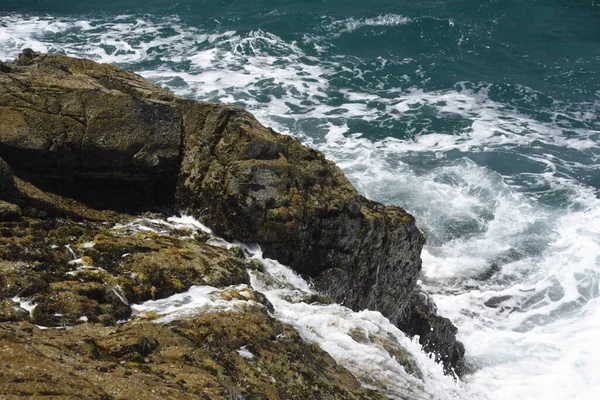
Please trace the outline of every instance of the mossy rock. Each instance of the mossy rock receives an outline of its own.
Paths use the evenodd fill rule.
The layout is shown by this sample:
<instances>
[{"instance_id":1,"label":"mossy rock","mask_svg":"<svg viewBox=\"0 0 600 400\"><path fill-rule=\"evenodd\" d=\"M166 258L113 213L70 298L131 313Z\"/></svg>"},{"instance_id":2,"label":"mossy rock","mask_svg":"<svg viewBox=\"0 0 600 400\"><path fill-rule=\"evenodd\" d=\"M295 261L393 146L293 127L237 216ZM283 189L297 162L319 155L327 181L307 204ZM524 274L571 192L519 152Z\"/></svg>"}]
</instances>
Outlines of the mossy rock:
<instances>
[{"instance_id":1,"label":"mossy rock","mask_svg":"<svg viewBox=\"0 0 600 400\"><path fill-rule=\"evenodd\" d=\"M119 297L108 288L98 283L88 283L73 281L68 282L62 281L50 285L47 293L39 294L33 298L37 306L32 313L32 319L34 323L44 326L60 326L80 324L85 322L100 323L107 325L114 325L119 320L128 319L131 314L131 310L128 304L124 304Z\"/></svg>"},{"instance_id":2,"label":"mossy rock","mask_svg":"<svg viewBox=\"0 0 600 400\"><path fill-rule=\"evenodd\" d=\"M334 300L329 297L323 295L318 293L312 293L308 295L304 297L303 297L301 301L306 303L309 304L317 303L318 304L333 304Z\"/></svg>"},{"instance_id":3,"label":"mossy rock","mask_svg":"<svg viewBox=\"0 0 600 400\"><path fill-rule=\"evenodd\" d=\"M0 300L0 322L13 322L25 320L28 320L30 315L28 311L20 307L19 304L9 299Z\"/></svg>"},{"instance_id":4,"label":"mossy rock","mask_svg":"<svg viewBox=\"0 0 600 400\"><path fill-rule=\"evenodd\" d=\"M24 297L28 297L40 292L44 292L53 279L47 274L40 271L36 271L26 264L18 262L12 262L4 260L0 260L0 299L5 299L17 296Z\"/></svg>"},{"instance_id":5,"label":"mossy rock","mask_svg":"<svg viewBox=\"0 0 600 400\"><path fill-rule=\"evenodd\" d=\"M115 234L103 234L94 238L94 247L82 251L94 260L94 266L106 270L112 277L110 281L121 286L129 302L137 302L166 297L186 290L193 285L209 285L219 287L249 283L249 277L246 271L246 263L236 255L226 249L216 247L203 243L198 243L193 240L182 240L168 236L141 233L134 236L126 236Z\"/></svg>"},{"instance_id":6,"label":"mossy rock","mask_svg":"<svg viewBox=\"0 0 600 400\"><path fill-rule=\"evenodd\" d=\"M152 299L160 299L186 290L193 285L209 285L220 287L249 283L248 266L240 247L233 250L217 247L189 238L184 239L152 232L142 232L127 234L111 229L109 225L92 221L78 222L66 219L34 219L27 217L20 221L0 223L0 299L9 299L15 296L30 297L37 306L33 313L33 322L45 326L62 326L94 321L109 325L128 318L131 314L129 304ZM182 232L186 237L191 235L189 231Z\"/></svg>"},{"instance_id":7,"label":"mossy rock","mask_svg":"<svg viewBox=\"0 0 600 400\"><path fill-rule=\"evenodd\" d=\"M262 311L244 313L216 313L186 319L167 326L150 322L136 321L116 327L106 327L96 324L79 325L67 330L40 330L28 323L0 323L0 348L10 348L3 358L4 371L0 376L0 397L25 396L32 398L44 395L59 399L77 398L84 399L138 399L161 400L165 398L187 400L197 399L228 400L235 398L281 400L285 399L298 400L313 399L334 400L383 400L388 398L379 393L360 387L356 379L317 346L306 344L292 328L278 322Z\"/></svg>"}]
</instances>

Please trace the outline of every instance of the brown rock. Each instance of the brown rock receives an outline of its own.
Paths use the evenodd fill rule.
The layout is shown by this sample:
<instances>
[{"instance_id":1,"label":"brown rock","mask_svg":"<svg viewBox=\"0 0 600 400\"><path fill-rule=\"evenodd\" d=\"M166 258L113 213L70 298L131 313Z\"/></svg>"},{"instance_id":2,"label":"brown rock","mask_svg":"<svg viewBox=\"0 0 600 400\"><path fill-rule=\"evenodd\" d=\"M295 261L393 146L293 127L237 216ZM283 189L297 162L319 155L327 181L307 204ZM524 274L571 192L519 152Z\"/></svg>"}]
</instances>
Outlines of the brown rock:
<instances>
[{"instance_id":1,"label":"brown rock","mask_svg":"<svg viewBox=\"0 0 600 400\"><path fill-rule=\"evenodd\" d=\"M161 197L167 192L172 194L180 160L181 124L179 112L168 104L174 96L145 81L139 76L108 65L101 65L88 60L76 59L50 54L37 55L28 53L21 55L10 73L0 74L0 152L8 163L21 170L35 175L37 185L84 199L88 204L117 207L160 203L167 200Z\"/></svg>"},{"instance_id":2,"label":"brown rock","mask_svg":"<svg viewBox=\"0 0 600 400\"><path fill-rule=\"evenodd\" d=\"M337 166L317 151L301 145L298 140L277 133L263 126L249 113L231 106L180 99L136 75L111 66L54 54L37 54L27 51L0 74L0 154L11 166L18 177L17 184L20 200L14 201L30 216L95 217L102 221L103 215L84 206L134 211L150 207L171 206L197 217L225 238L260 243L266 257L273 258L312 278L320 291L351 308L379 310L396 324L402 324L421 269L420 253L425 240L412 217L400 208L369 201L359 195ZM180 279L170 280L158 267L167 256L163 254L139 256L139 264L153 267L168 294L178 290ZM47 191L70 196L82 202L70 202ZM186 265L185 257L175 254L176 265ZM157 287L146 280L142 287ZM149 296L143 290L140 299Z\"/></svg>"},{"instance_id":3,"label":"brown rock","mask_svg":"<svg viewBox=\"0 0 600 400\"><path fill-rule=\"evenodd\" d=\"M2 362L0 377L0 398L37 398L46 397L56 399L139 399L158 400L167 399L197 400L264 399L383 400L388 398L372 390L361 388L356 379L317 346L306 344L292 328L278 322L262 311L241 313L219 313L203 315L176 322L172 328L150 322L129 323L116 328L90 324L79 325L68 330L41 330L27 323L0 323L0 358ZM244 346L254 355L251 359L245 358L237 352Z\"/></svg>"},{"instance_id":4,"label":"brown rock","mask_svg":"<svg viewBox=\"0 0 600 400\"><path fill-rule=\"evenodd\" d=\"M17 205L0 200L0 221L6 222L7 221L18 221L21 217L21 209Z\"/></svg>"}]
</instances>

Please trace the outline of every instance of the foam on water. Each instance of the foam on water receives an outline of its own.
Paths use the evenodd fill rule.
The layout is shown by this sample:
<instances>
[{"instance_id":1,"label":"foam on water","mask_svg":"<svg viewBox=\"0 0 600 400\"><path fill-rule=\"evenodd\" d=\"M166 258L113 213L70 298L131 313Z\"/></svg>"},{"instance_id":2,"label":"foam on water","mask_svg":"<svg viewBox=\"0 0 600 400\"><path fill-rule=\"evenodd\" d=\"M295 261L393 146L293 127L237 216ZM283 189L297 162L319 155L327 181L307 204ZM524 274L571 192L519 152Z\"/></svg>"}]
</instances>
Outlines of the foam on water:
<instances>
[{"instance_id":1,"label":"foam on water","mask_svg":"<svg viewBox=\"0 0 600 400\"><path fill-rule=\"evenodd\" d=\"M600 354L590 345L592 338L600 333L600 304L598 300L600 275L600 203L583 189L579 198L588 206L580 211L567 212L562 216L556 216L553 226L554 239L539 256L521 259L502 265L491 280L468 289L463 284L460 290L446 293L442 290L435 297L441 312L452 317L461 328L460 335L466 344L472 361L478 369L467 381L481 390L486 389L491 399L509 398L530 399L543 397L561 399L566 398L593 399L599 388L594 372L600 368ZM426 273L435 283L441 282L436 275L447 263L445 258L430 255L424 258ZM522 240L527 241L527 235L517 235ZM493 304L485 303L495 299L500 300Z\"/></svg>"},{"instance_id":2,"label":"foam on water","mask_svg":"<svg viewBox=\"0 0 600 400\"><path fill-rule=\"evenodd\" d=\"M365 310L358 313L337 304L306 303L305 299L315 294L308 283L289 268L274 260L263 258L260 247L243 245L248 256L264 265L263 272L251 271L251 288L265 294L273 306L276 318L295 327L304 339L317 344L339 363L350 371L366 386L379 390L394 399L438 399L481 398L475 394L466 398L468 391L462 383L443 375L442 367L422 352L417 341L409 339L378 312ZM168 323L179 318L198 314L225 311L243 312L249 308L262 306L250 300L227 299L222 294L232 290L242 293L249 288L245 285L221 289L208 286L193 286L188 291L163 299L131 306L135 314L142 316L147 313L162 315L155 322ZM188 216L164 221L145 219L139 219L127 224L128 229L144 231L151 226L161 226L172 231L179 229L202 230L207 228ZM243 347L237 351L244 357L251 358L255 356ZM417 368L405 367L398 360L412 360ZM116 228L122 231L123 225Z\"/></svg>"},{"instance_id":3,"label":"foam on water","mask_svg":"<svg viewBox=\"0 0 600 400\"><path fill-rule=\"evenodd\" d=\"M402 205L415 213L419 222L428 235L428 244L423 253L423 287L433 295L441 313L451 318L459 328L459 337L466 345L468 360L476 372L464 378L471 389L492 399L563 399L568 398L593 399L600 388L593 374L600 366L600 353L589 345L593 337L599 335L600 255L600 205L596 190L560 173L553 157L543 159L549 167L536 174L528 174L545 190L529 192L509 183L509 179L466 158L451 160L437 151L436 166L420 171L400 161L401 150L354 138L341 137L334 131L333 152L362 192L376 198ZM403 142L407 152L414 151L413 143ZM538 133L551 135L553 131L542 131ZM593 162L584 166L593 169Z\"/></svg>"},{"instance_id":4,"label":"foam on water","mask_svg":"<svg viewBox=\"0 0 600 400\"><path fill-rule=\"evenodd\" d=\"M418 343L409 339L397 328L378 312L366 310L356 312L337 304L306 303L300 300L312 291L305 281L288 268L273 260L263 258L259 248L254 247L248 250L253 253L253 258L261 261L265 267L265 273L252 272L252 286L266 295L273 305L277 318L295 327L306 340L316 343L339 363L348 369L365 385L382 391L392 398L397 399L407 398L416 399L440 398L438 399L481 398L473 392L467 397L468 391L462 384L443 374L442 367L421 351ZM405 354L414 360L420 371L413 371L402 365L398 360L398 353Z\"/></svg>"},{"instance_id":5,"label":"foam on water","mask_svg":"<svg viewBox=\"0 0 600 400\"><path fill-rule=\"evenodd\" d=\"M233 290L243 295L244 291L248 289L246 285L241 285L222 289L209 286L193 286L185 292L173 295L165 299L147 301L142 304L132 305L133 315L154 314L163 315L154 321L157 323L168 323L175 320L195 315L201 314L230 311L237 312L244 312L251 308L259 308L263 306L251 300L228 299L222 294Z\"/></svg>"},{"instance_id":6,"label":"foam on water","mask_svg":"<svg viewBox=\"0 0 600 400\"><path fill-rule=\"evenodd\" d=\"M373 27L392 26L403 25L411 22L411 19L401 15L393 14L384 14L386 15L381 15L371 18L363 18L359 19L353 18L349 18L341 20L333 20L326 28L326 30L333 32L333 36L336 37L346 33L350 33L365 27Z\"/></svg>"},{"instance_id":7,"label":"foam on water","mask_svg":"<svg viewBox=\"0 0 600 400\"><path fill-rule=\"evenodd\" d=\"M600 369L600 354L591 344L600 333L600 210L597 167L600 160L600 101L574 103L555 100L526 87L512 86L513 98L509 102L497 93L507 88L489 84L462 82L448 88L427 89L428 78L419 62L409 58L378 57L368 62L336 53L333 39L365 29L399 29L415 21L393 13L370 18L325 19L322 31L291 41L260 29L251 31L209 30L187 26L175 18L121 16L111 21L0 15L0 59L11 59L23 46L42 51L57 51L123 65L183 96L238 104L252 111L261 122L317 148L338 163L362 194L380 201L400 205L413 213L429 240L423 254L423 287L433 295L441 312L456 323L475 372L454 388L456 396L473 397L475 392L492 399L592 399L600 389L600 381L592 374ZM370 313L352 313L342 307L289 302L289 289L265 288L281 319L295 323L307 338L319 341L351 369L353 360L343 352L349 327L389 332L409 349L413 346L400 334ZM380 351L352 347L375 365L389 365L376 373L385 377L386 368L401 374ZM311 289L289 271L266 260L271 272L304 293ZM426 372L426 385L439 398L449 393L446 378L435 372ZM417 351L411 351L425 371L436 368ZM397 76L387 70L401 65L406 74ZM405 390L410 378L399 382L392 390ZM453 124L435 124L440 119Z\"/></svg>"}]
</instances>

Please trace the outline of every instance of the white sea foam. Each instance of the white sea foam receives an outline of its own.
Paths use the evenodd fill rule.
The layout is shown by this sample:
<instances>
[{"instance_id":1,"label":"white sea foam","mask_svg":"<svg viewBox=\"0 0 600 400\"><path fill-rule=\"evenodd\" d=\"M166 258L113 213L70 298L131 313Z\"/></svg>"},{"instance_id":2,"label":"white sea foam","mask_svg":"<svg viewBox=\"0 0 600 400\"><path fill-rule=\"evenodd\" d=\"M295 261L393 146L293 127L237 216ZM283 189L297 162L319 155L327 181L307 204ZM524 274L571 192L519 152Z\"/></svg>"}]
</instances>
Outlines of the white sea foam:
<instances>
[{"instance_id":1,"label":"white sea foam","mask_svg":"<svg viewBox=\"0 0 600 400\"><path fill-rule=\"evenodd\" d=\"M38 306L29 300L18 297L20 296L16 296L11 299L11 300L19 304L19 307L27 311L31 314L33 310Z\"/></svg>"},{"instance_id":2,"label":"white sea foam","mask_svg":"<svg viewBox=\"0 0 600 400\"><path fill-rule=\"evenodd\" d=\"M135 314L157 314L163 316L155 320L156 323L168 323L175 320L195 315L209 313L230 311L237 312L243 312L251 308L259 308L263 306L251 300L227 299L221 293L233 290L241 292L248 289L246 285L240 285L238 286L221 289L209 286L193 286L185 292L173 295L164 299L147 301L141 304L132 305L132 309Z\"/></svg>"},{"instance_id":3,"label":"white sea foam","mask_svg":"<svg viewBox=\"0 0 600 400\"><path fill-rule=\"evenodd\" d=\"M372 27L393 26L404 25L412 21L410 18L401 15L393 14L384 14L386 15L381 15L371 18L363 18L359 19L353 18L349 18L341 20L335 20L331 22L327 29L334 33L335 36L339 36L344 33L350 33L365 27Z\"/></svg>"},{"instance_id":4,"label":"white sea foam","mask_svg":"<svg viewBox=\"0 0 600 400\"><path fill-rule=\"evenodd\" d=\"M442 367L421 351L418 343L409 339L397 328L378 312L366 310L357 313L336 303L328 305L316 303L308 304L300 300L312 291L305 281L288 268L273 260L263 258L259 248L247 248L255 259L261 261L265 267L265 273L253 272L251 283L254 288L264 293L273 305L277 318L295 327L306 340L316 343L339 363L345 367L367 386L380 390L395 399L405 398L424 399L483 398L476 394L469 392L462 384L443 374ZM414 375L394 358L393 348L407 351L416 362L422 375L422 379Z\"/></svg>"},{"instance_id":5,"label":"white sea foam","mask_svg":"<svg viewBox=\"0 0 600 400\"><path fill-rule=\"evenodd\" d=\"M555 167L535 177L548 186L547 193L563 193L565 208L557 209L538 202L536 197L517 192L499 175L466 159L448 163L440 158L439 165L424 173L417 173L410 166L398 161L390 163L400 152L392 147L376 146L363 139L338 137L331 153L342 159L342 165L362 191L376 198L401 204L417 214L417 218L429 237L429 244L423 253L424 283L427 290L437 293L434 298L441 313L451 318L459 328L459 337L466 345L468 359L477 371L466 379L470 388L493 399L562 399L566 398L593 399L600 388L592 373L600 368L600 354L589 347L590 338L600 334L598 297L600 290L600 204L594 190L555 173ZM495 308L485 307L484 302L502 296L510 296ZM491 270L490 279L479 278ZM413 144L404 143L408 149Z\"/></svg>"},{"instance_id":6,"label":"white sea foam","mask_svg":"<svg viewBox=\"0 0 600 400\"><path fill-rule=\"evenodd\" d=\"M468 391L463 384L443 374L442 367L421 351L418 341L409 339L378 312L365 310L358 313L337 304L306 303L301 300L314 293L308 283L289 268L273 260L263 258L260 247L253 245L244 245L245 251L254 259L264 265L264 272L251 271L251 287L264 293L274 307L274 316L280 320L294 326L305 340L316 343L339 363L350 370L364 385L380 390L392 398L431 399L483 398L475 394L467 395ZM227 311L243 312L250 307L262 307L251 300L227 299L221 293L233 290L243 293L247 286L241 286L219 289L208 286L194 286L185 292L163 299L132 306L135 314L142 315L148 313L161 315L156 323L168 323L179 318L204 313ZM163 223L173 229L180 228L182 223L191 229L201 229L203 225L189 217L181 217ZM394 356L397 352L402 352L415 360L418 371L407 370ZM153 225L157 220L138 219L129 227ZM253 354L243 347L237 352L245 358L255 358Z\"/></svg>"},{"instance_id":7,"label":"white sea foam","mask_svg":"<svg viewBox=\"0 0 600 400\"><path fill-rule=\"evenodd\" d=\"M254 358L254 354L249 351L246 347L247 346L243 346L237 350L238 354L247 359L252 359Z\"/></svg>"},{"instance_id":8,"label":"white sea foam","mask_svg":"<svg viewBox=\"0 0 600 400\"><path fill-rule=\"evenodd\" d=\"M520 399L548 398L559 399L570 398L593 399L600 388L594 374L600 367L600 354L589 345L600 332L600 305L598 298L600 291L600 203L582 189L581 195L587 208L557 216L553 227L554 239L540 256L515 261L502 266L494 283L455 293L439 293L435 298L441 312L453 318L461 328L460 336L466 344L472 361L479 369L467 379L473 387L486 391L491 399L515 398ZM447 261L442 257L424 257L426 272L436 274ZM496 308L486 307L483 302L506 295ZM516 234L520 240L527 241L527 235ZM514 280L516 274L522 275Z\"/></svg>"}]
</instances>

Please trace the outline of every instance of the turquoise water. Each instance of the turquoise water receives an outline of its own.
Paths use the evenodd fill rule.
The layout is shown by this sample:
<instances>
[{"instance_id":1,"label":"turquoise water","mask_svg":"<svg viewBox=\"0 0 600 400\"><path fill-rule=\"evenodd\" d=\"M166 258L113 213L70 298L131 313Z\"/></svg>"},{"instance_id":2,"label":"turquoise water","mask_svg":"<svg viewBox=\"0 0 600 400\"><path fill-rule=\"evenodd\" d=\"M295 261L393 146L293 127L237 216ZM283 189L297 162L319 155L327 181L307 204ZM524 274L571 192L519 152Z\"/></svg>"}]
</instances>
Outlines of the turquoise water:
<instances>
[{"instance_id":1,"label":"turquoise water","mask_svg":"<svg viewBox=\"0 0 600 400\"><path fill-rule=\"evenodd\" d=\"M600 352L589 345L600 333L600 4L597 0L409 1L107 1L3 1L0 7L0 59L12 59L23 47L83 56L125 67L185 97L238 104L251 111L265 124L318 148L338 163L363 194L383 202L401 205L414 214L427 235L422 286L433 295L441 311L458 324L474 374L465 377L466 393L482 393L491 399L592 399L600 388L595 372L600 371ZM508 296L497 308L484 305L497 296Z\"/></svg>"}]
</instances>

